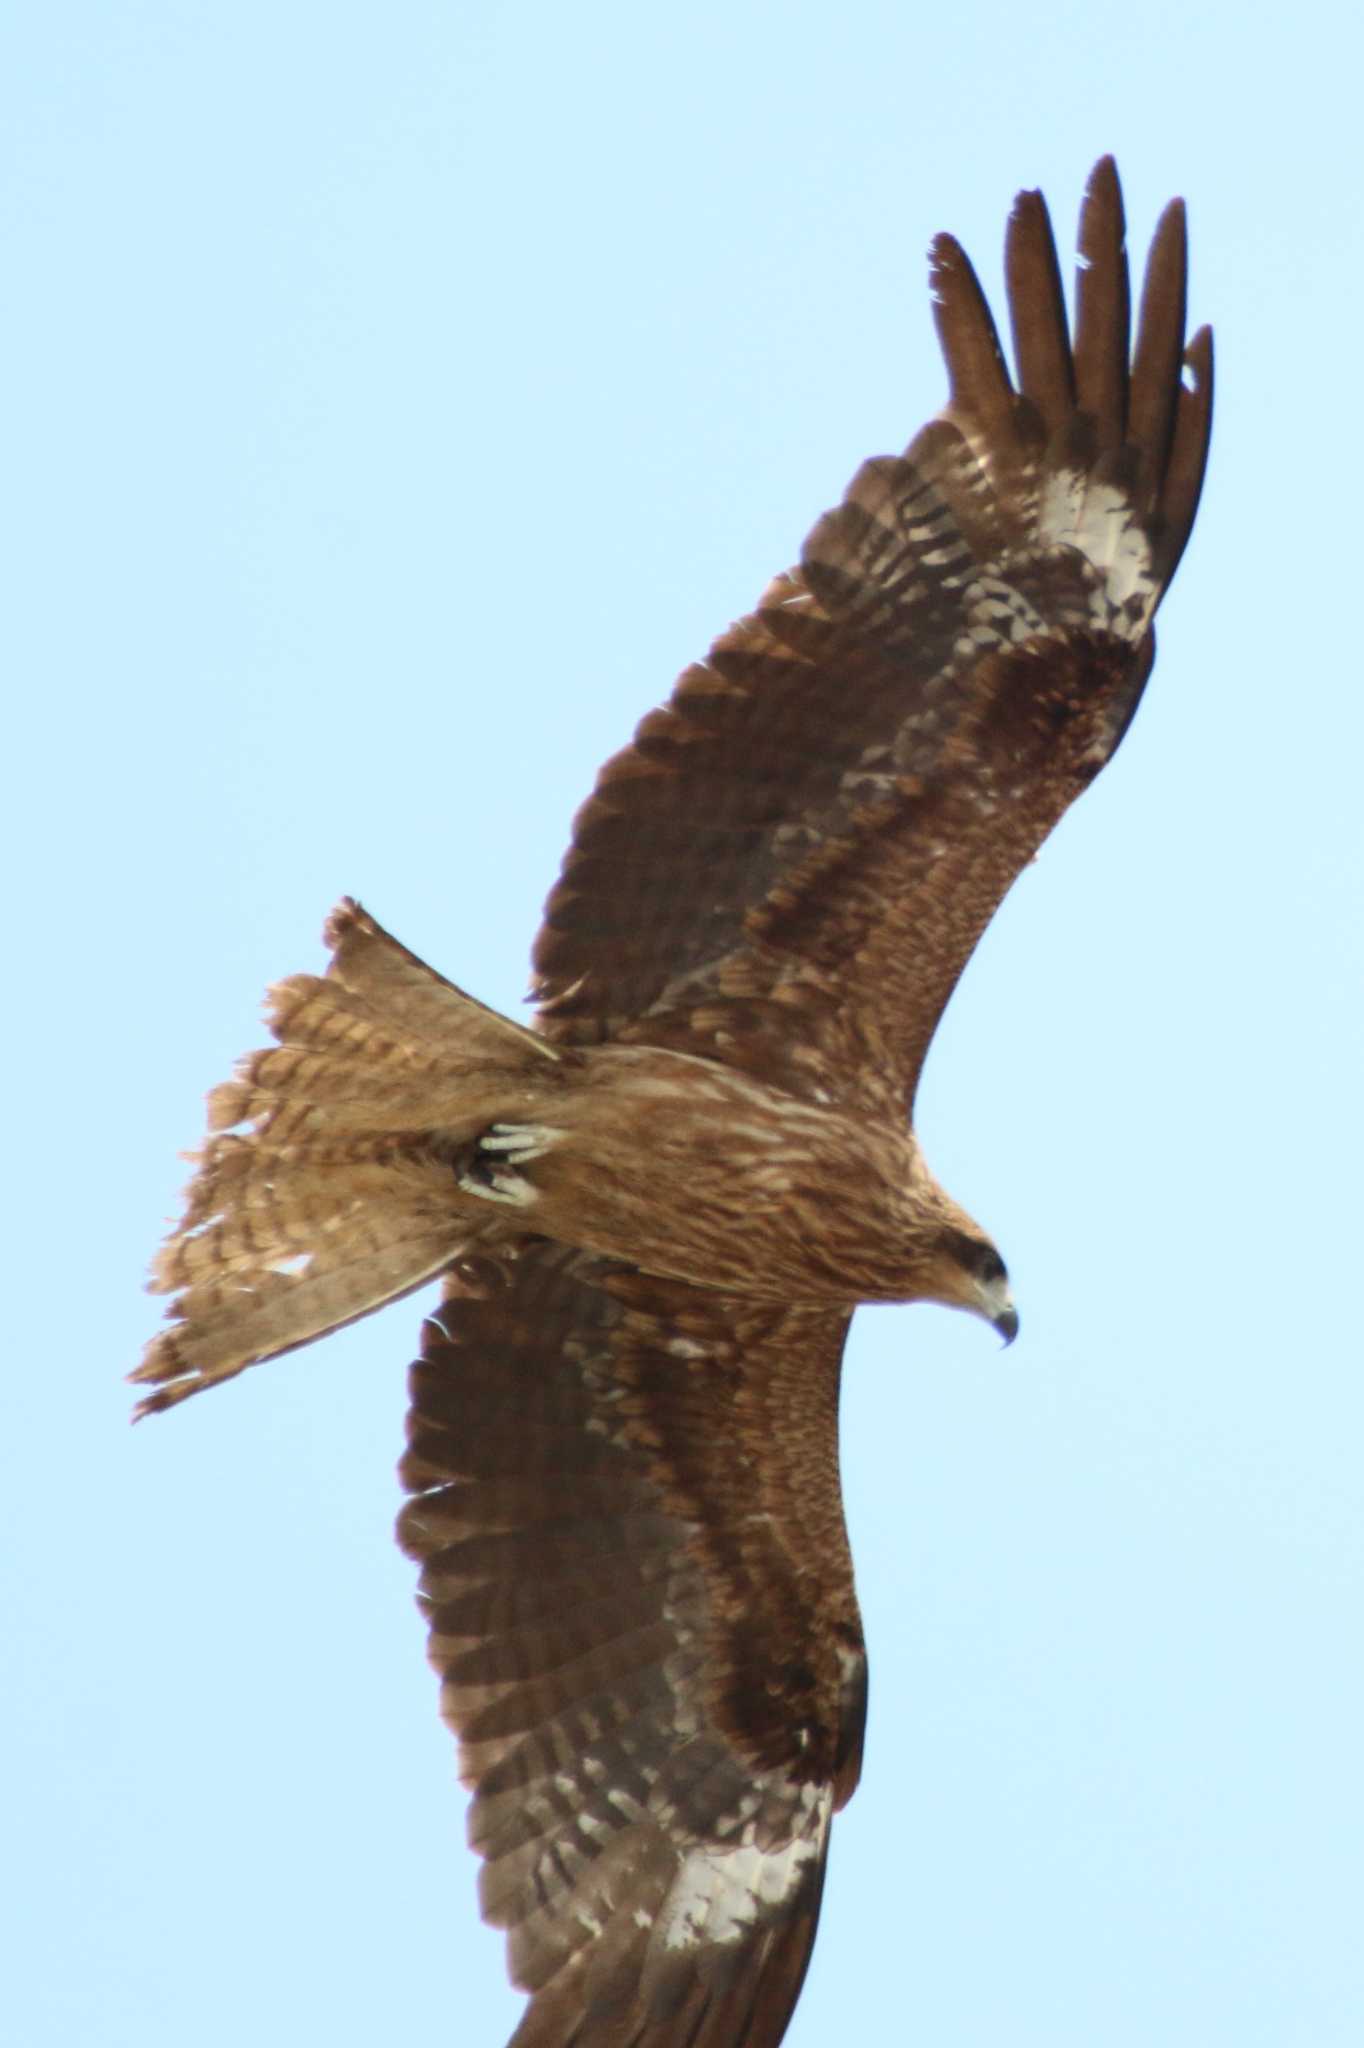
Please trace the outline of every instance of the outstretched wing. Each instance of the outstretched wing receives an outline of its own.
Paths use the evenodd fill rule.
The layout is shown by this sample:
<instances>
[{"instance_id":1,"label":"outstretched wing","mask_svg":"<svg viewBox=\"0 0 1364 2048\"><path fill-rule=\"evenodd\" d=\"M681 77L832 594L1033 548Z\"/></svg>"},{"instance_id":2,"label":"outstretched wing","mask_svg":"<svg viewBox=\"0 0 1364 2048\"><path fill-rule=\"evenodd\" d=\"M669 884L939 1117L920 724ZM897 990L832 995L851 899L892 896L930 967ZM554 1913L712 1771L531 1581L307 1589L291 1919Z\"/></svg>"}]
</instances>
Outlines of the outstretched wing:
<instances>
[{"instance_id":1,"label":"outstretched wing","mask_svg":"<svg viewBox=\"0 0 1364 2048\"><path fill-rule=\"evenodd\" d=\"M445 1717L459 1737L473 1845L484 1855L483 1912L508 1931L511 1974L533 1996L512 2047L762 2048L780 2041L804 1976L818 1915L829 1819L857 1782L865 1704L865 1665L838 1485L837 1402L845 1313L766 1307L648 1279L536 1239L456 1267L415 1367L400 1540L417 1559Z\"/></svg>"},{"instance_id":2,"label":"outstretched wing","mask_svg":"<svg viewBox=\"0 0 1364 2048\"><path fill-rule=\"evenodd\" d=\"M814 526L799 568L771 583L756 612L730 628L602 772L548 902L534 958L545 1030L562 1039L642 1038L739 1063L815 1097L904 1109L943 1006L1001 897L1078 793L1112 754L1134 710L1153 658L1152 618L1186 543L1202 483L1211 411L1211 336L1203 329L1185 352L1185 227L1180 201L1165 209L1150 252L1135 349L1131 352L1123 209L1115 168L1107 158L1094 171L1082 210L1075 342L1071 346L1052 235L1040 194L1020 194L1008 227L1007 278L1018 383L1011 384L993 323L966 256L949 236L934 243L931 280L951 399L902 457L868 461L840 506Z\"/></svg>"}]
</instances>

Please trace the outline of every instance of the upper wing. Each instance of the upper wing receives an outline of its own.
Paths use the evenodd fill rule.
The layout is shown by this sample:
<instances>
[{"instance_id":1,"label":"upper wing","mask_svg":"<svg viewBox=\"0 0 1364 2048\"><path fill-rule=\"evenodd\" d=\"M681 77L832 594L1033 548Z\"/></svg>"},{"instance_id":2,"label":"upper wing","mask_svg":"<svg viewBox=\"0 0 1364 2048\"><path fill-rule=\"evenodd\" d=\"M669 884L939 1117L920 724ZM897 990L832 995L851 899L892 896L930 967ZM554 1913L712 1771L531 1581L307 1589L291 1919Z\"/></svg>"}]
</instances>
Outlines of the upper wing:
<instances>
[{"instance_id":1,"label":"upper wing","mask_svg":"<svg viewBox=\"0 0 1364 2048\"><path fill-rule=\"evenodd\" d=\"M473 1792L470 1839L486 1859L481 1897L486 1917L508 1929L511 1973L533 1996L512 2048L629 2048L769 2048L781 2039L803 1978L816 1925L830 1816L857 1782L865 1701L865 1667L837 1476L837 1395L847 1314L741 1302L665 1283L533 1239L456 1266L415 1368L400 1539L418 1560L445 1716L460 1738L462 1771Z\"/></svg>"},{"instance_id":2,"label":"upper wing","mask_svg":"<svg viewBox=\"0 0 1364 2048\"><path fill-rule=\"evenodd\" d=\"M1123 735L1151 666L1152 617L1187 540L1202 483L1211 415L1211 335L1204 329L1184 351L1185 235L1182 203L1167 207L1153 242L1132 356L1122 206L1114 165L1106 158L1094 171L1082 210L1075 342L1070 344L1052 234L1040 194L1020 194L1008 227L1007 280L1019 388L1012 387L987 305L959 245L940 236L931 260L937 322L950 380L950 403L900 457L871 460L808 538L800 567L770 584L756 612L730 628L602 772L548 903L534 958L546 1031L575 1041L634 1036L751 1066L821 1099L858 1096L883 1108L911 1097L935 1024L968 957L1008 886Z\"/></svg>"}]
</instances>

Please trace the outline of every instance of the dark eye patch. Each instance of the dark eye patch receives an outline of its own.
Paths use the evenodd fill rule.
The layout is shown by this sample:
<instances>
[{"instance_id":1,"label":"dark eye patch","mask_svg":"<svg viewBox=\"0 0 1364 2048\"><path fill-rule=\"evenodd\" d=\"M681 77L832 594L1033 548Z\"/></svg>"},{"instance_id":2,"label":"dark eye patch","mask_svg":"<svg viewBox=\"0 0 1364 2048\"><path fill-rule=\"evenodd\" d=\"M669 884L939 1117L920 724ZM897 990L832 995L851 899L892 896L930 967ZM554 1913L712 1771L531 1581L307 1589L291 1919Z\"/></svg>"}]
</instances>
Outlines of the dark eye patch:
<instances>
[{"instance_id":1,"label":"dark eye patch","mask_svg":"<svg viewBox=\"0 0 1364 2048\"><path fill-rule=\"evenodd\" d=\"M968 1271L985 1283L992 1283L1006 1278L1006 1267L995 1247L982 1239L973 1237L962 1231L953 1230L947 1233L948 1247L953 1257Z\"/></svg>"}]
</instances>

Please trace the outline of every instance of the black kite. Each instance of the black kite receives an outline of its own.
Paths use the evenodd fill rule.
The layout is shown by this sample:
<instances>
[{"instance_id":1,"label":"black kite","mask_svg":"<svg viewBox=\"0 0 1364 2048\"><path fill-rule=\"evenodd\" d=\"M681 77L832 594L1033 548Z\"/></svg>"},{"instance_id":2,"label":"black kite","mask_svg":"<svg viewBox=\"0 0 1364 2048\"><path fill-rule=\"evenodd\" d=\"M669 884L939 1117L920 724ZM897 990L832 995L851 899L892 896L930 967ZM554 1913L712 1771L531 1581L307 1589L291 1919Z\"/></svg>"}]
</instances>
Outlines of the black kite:
<instances>
[{"instance_id":1,"label":"black kite","mask_svg":"<svg viewBox=\"0 0 1364 2048\"><path fill-rule=\"evenodd\" d=\"M1206 329L1185 349L1185 226L1179 201L1158 224L1131 352L1123 209L1113 162L1096 167L1082 211L1075 339L1070 340L1050 225L1039 193L1018 197L1006 240L1016 386L967 258L946 235L932 249L933 296L951 397L903 456L870 460L803 550L606 767L584 809L537 941L534 1031L486 1011L410 955L349 900L329 921L327 975L289 978L270 993L274 1039L210 1097L210 1138L152 1285L176 1298L138 1373L156 1410L443 1276L413 1376L401 1540L417 1561L445 1716L458 1736L487 1918L508 1930L512 1975L532 1996L513 2048L772 2048L787 2028L815 1935L830 1819L858 1782L867 1675L839 1487L836 1416L843 1340L858 1301L938 1300L1017 1326L999 1253L928 1175L908 1122L935 1023L1002 895L1123 737L1152 664L1152 618L1190 535L1208 448L1213 358Z\"/></svg>"}]
</instances>

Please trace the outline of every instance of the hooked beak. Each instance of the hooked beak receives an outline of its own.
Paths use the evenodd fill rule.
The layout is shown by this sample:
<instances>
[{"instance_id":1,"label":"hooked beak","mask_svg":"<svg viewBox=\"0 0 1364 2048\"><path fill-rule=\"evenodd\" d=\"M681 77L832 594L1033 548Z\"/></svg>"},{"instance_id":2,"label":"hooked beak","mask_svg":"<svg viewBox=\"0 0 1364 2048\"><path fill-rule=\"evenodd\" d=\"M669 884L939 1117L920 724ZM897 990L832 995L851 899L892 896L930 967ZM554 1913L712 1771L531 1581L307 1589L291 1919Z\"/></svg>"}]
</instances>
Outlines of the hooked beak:
<instances>
[{"instance_id":1,"label":"hooked beak","mask_svg":"<svg viewBox=\"0 0 1364 2048\"><path fill-rule=\"evenodd\" d=\"M1002 1338L1006 1348L1015 1340L1019 1329L1019 1318L1009 1286L1007 1275L1001 1270L998 1274L978 1283L978 1313L993 1326Z\"/></svg>"}]
</instances>

